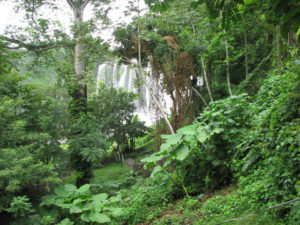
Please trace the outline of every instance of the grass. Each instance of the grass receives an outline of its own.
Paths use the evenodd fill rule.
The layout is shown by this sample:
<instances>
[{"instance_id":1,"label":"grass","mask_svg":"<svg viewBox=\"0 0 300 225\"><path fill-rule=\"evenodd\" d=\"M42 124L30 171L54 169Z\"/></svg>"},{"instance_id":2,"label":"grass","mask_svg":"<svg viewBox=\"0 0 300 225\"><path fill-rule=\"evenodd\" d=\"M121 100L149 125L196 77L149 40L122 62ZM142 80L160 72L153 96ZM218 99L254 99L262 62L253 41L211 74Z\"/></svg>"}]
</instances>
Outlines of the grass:
<instances>
[{"instance_id":1,"label":"grass","mask_svg":"<svg viewBox=\"0 0 300 225\"><path fill-rule=\"evenodd\" d=\"M93 172L94 176L92 179L92 183L98 183L112 181L118 183L116 182L120 182L125 179L128 173L131 169L129 167L125 166L124 166L122 162L114 162L104 167L99 169L95 169Z\"/></svg>"},{"instance_id":2,"label":"grass","mask_svg":"<svg viewBox=\"0 0 300 225\"><path fill-rule=\"evenodd\" d=\"M93 170L94 177L91 179L91 183L97 183L110 181L119 182L123 180L131 169L127 166L123 166L122 162L114 162L102 168L96 169ZM63 179L63 184L67 184L67 183L71 184L75 184L78 173L74 171L71 175Z\"/></svg>"},{"instance_id":3,"label":"grass","mask_svg":"<svg viewBox=\"0 0 300 225\"><path fill-rule=\"evenodd\" d=\"M97 184L107 182L112 182L116 183L120 182L125 179L128 173L131 169L129 167L125 166L124 166L122 162L114 162L102 168L96 169L93 170L93 174L94 176L91 180L92 185L93 184ZM65 184L75 184L78 174L77 172L73 172L70 176L64 178L62 183Z\"/></svg>"},{"instance_id":4,"label":"grass","mask_svg":"<svg viewBox=\"0 0 300 225\"><path fill-rule=\"evenodd\" d=\"M155 146L154 139L153 139L150 141L145 145L144 146L137 149L133 152L127 155L126 158L132 158L136 160L137 161L139 161L148 155L153 153L155 149Z\"/></svg>"},{"instance_id":5,"label":"grass","mask_svg":"<svg viewBox=\"0 0 300 225\"><path fill-rule=\"evenodd\" d=\"M108 183L118 183L124 181L128 173L131 169L129 167L125 166L124 166L122 162L114 162L102 168L96 169L93 170L93 175L95 176L91 179L91 183L95 184ZM155 147L153 139L149 141L149 142L133 152L125 156L126 159L131 158L136 159L134 160L138 161L142 159L147 155L150 154L154 151ZM75 184L78 173L74 172L69 176L65 177L63 180L63 184Z\"/></svg>"}]
</instances>

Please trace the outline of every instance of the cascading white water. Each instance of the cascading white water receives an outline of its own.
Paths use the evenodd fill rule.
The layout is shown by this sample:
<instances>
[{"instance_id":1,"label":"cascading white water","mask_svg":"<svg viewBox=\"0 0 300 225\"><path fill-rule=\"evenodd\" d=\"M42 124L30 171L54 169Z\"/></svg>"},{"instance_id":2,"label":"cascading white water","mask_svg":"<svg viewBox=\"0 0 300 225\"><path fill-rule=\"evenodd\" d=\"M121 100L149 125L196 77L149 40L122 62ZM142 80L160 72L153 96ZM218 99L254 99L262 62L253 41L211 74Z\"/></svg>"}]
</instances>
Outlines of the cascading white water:
<instances>
[{"instance_id":1,"label":"cascading white water","mask_svg":"<svg viewBox=\"0 0 300 225\"><path fill-rule=\"evenodd\" d=\"M146 122L146 125L150 125L154 122L155 118L155 108L149 92L144 84L138 86L140 87L135 87L134 82L137 77L135 70L129 66L115 63L116 64L103 64L99 65L96 77L97 84L101 81L105 83L110 87L119 88L121 87L125 90L134 92L138 94L138 98L135 102L136 108L135 114L139 115L138 116L139 120ZM171 101L170 97L166 93L162 93L161 87L159 91L159 89L152 78L148 76L146 78L148 83L149 83L155 93L160 92L160 101L165 109L165 113L170 113Z\"/></svg>"}]
</instances>

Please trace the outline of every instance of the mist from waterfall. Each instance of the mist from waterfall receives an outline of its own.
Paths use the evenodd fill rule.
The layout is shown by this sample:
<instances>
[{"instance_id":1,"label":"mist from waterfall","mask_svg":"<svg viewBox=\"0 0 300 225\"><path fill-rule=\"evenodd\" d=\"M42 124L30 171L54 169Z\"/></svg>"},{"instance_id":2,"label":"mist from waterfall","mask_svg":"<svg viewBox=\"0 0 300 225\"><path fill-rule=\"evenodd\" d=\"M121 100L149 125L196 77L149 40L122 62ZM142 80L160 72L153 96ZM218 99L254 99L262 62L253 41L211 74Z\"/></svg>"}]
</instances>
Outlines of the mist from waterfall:
<instances>
[{"instance_id":1,"label":"mist from waterfall","mask_svg":"<svg viewBox=\"0 0 300 225\"><path fill-rule=\"evenodd\" d=\"M97 89L100 81L104 82L109 87L119 88L123 88L124 90L133 92L138 95L138 99L134 102L136 106L136 110L135 112L138 116L139 120L145 121L147 126L153 124L157 118L155 118L155 107L153 99L152 99L148 90L144 84L138 85L134 85L135 80L137 79L137 75L135 70L131 67L127 65L118 64L117 62L113 64L103 64L99 65L96 76L97 85ZM158 99L159 99L161 104L164 108L166 113L170 114L171 101L170 97L165 93L163 93L162 89L157 82L155 82L149 75L145 78L152 88L154 93L159 93Z\"/></svg>"}]
</instances>

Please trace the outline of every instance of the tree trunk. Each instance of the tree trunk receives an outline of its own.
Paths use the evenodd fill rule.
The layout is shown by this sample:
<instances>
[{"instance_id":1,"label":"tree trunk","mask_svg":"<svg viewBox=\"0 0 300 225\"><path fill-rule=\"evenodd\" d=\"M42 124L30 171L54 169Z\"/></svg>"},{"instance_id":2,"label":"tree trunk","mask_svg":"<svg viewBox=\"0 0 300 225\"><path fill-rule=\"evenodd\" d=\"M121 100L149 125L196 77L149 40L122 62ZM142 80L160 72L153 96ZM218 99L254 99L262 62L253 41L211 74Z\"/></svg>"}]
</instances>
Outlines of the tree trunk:
<instances>
[{"instance_id":1,"label":"tree trunk","mask_svg":"<svg viewBox=\"0 0 300 225\"><path fill-rule=\"evenodd\" d=\"M201 55L200 54L201 60L201 61L203 69L204 76L207 89L209 94L210 100L210 101L214 102L214 101L210 87L207 76L206 69L204 62L203 56Z\"/></svg>"},{"instance_id":2,"label":"tree trunk","mask_svg":"<svg viewBox=\"0 0 300 225\"><path fill-rule=\"evenodd\" d=\"M229 66L230 68L229 59L229 53L228 44L226 36L226 29L224 29L225 38L225 42L226 56L226 66L227 78L228 88L230 96L232 96L232 93L230 79L230 70Z\"/></svg>"},{"instance_id":3,"label":"tree trunk","mask_svg":"<svg viewBox=\"0 0 300 225\"><path fill-rule=\"evenodd\" d=\"M69 91L72 98L69 108L71 113L72 117L73 124L76 124L78 120L84 115L87 114L87 88L84 80L86 69L86 60L84 59L84 55L85 47L82 41L86 34L81 28L83 21L83 15L84 9L90 0L67 0L68 4L69 4L73 11L74 21L74 38L75 42L74 51L74 79ZM72 163L77 171L80 172L80 176L78 176L76 182L76 186L79 187L84 184L88 183L92 175L91 167L91 163L84 159L80 153L82 148L89 147L87 143L75 143L81 147L76 147L71 149L71 155ZM71 135L75 142L78 137L82 137L87 131L82 127L76 129L76 131L71 130Z\"/></svg>"},{"instance_id":4,"label":"tree trunk","mask_svg":"<svg viewBox=\"0 0 300 225\"><path fill-rule=\"evenodd\" d=\"M277 35L277 56L278 56L277 58L278 70L281 75L281 34L280 25L278 26Z\"/></svg>"},{"instance_id":5,"label":"tree trunk","mask_svg":"<svg viewBox=\"0 0 300 225\"><path fill-rule=\"evenodd\" d=\"M84 44L82 40L86 34L81 31L81 27L83 20L83 15L84 9L88 1L75 0L71 6L73 11L74 21L74 27L75 31L74 38L76 42L74 49L74 66L75 80L76 84L75 84L72 92L72 96L74 103L71 107L72 107L71 111L76 118L80 113L87 113L87 88L84 82L84 78L86 69L86 62L84 58Z\"/></svg>"},{"instance_id":6,"label":"tree trunk","mask_svg":"<svg viewBox=\"0 0 300 225\"><path fill-rule=\"evenodd\" d=\"M245 51L245 67L246 79L248 79L249 70L248 67L248 44L247 35L247 31L246 27L244 31L244 35Z\"/></svg>"}]
</instances>

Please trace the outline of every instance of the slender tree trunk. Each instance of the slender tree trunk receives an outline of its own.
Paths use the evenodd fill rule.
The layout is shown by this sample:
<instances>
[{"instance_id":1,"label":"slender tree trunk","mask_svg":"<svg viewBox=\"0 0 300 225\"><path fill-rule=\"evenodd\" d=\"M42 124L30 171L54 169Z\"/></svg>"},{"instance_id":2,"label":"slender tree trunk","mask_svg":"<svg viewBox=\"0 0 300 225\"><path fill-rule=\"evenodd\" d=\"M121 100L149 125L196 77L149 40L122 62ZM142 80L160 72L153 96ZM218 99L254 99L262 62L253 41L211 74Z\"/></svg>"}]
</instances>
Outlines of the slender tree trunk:
<instances>
[{"instance_id":1,"label":"slender tree trunk","mask_svg":"<svg viewBox=\"0 0 300 225\"><path fill-rule=\"evenodd\" d=\"M140 63L139 62L139 67L138 71L139 71L138 73L141 77L145 84L150 94L154 101L154 102L160 111L164 118L164 119L168 126L171 133L172 134L174 134L175 133L173 128L170 122L167 117L167 116L162 107L159 103L150 86L146 80L144 76L144 72L142 68Z\"/></svg>"},{"instance_id":2,"label":"slender tree trunk","mask_svg":"<svg viewBox=\"0 0 300 225\"><path fill-rule=\"evenodd\" d=\"M174 134L175 133L172 126L165 113L162 107L159 103L152 90L150 86L146 80L144 75L144 71L142 67L141 58L141 44L139 34L140 36L140 21L139 23L140 15L139 0L138 1L138 74L140 75L144 82L148 90L156 105L159 109L164 118L164 119L168 126L171 133L172 134Z\"/></svg>"},{"instance_id":3,"label":"slender tree trunk","mask_svg":"<svg viewBox=\"0 0 300 225\"><path fill-rule=\"evenodd\" d=\"M248 44L247 33L247 29L246 27L244 31L244 35L245 51L245 67L246 79L248 79L249 70L248 65Z\"/></svg>"},{"instance_id":4,"label":"slender tree trunk","mask_svg":"<svg viewBox=\"0 0 300 225\"><path fill-rule=\"evenodd\" d=\"M202 66L205 80L206 85L208 93L209 93L210 101L214 102L210 87L207 76L206 69L202 55L200 55L201 59ZM206 106L208 106L207 102L205 100L201 94L194 88L193 89L198 96L199 96ZM193 23L191 22L192 27L194 35L197 37L195 27ZM198 38L196 38L197 40L198 42Z\"/></svg>"},{"instance_id":5,"label":"slender tree trunk","mask_svg":"<svg viewBox=\"0 0 300 225\"><path fill-rule=\"evenodd\" d=\"M202 66L203 70L204 76L205 81L208 92L209 93L210 101L214 102L214 101L210 87L207 76L206 69L203 57L204 56L200 55L201 59Z\"/></svg>"},{"instance_id":6,"label":"slender tree trunk","mask_svg":"<svg viewBox=\"0 0 300 225\"><path fill-rule=\"evenodd\" d=\"M198 90L196 89L193 87L192 86L193 91L197 94L204 104L205 106L209 106L208 105L206 101L203 96L202 96L200 92L196 91Z\"/></svg>"},{"instance_id":7,"label":"slender tree trunk","mask_svg":"<svg viewBox=\"0 0 300 225\"><path fill-rule=\"evenodd\" d=\"M281 33L280 25L278 26L277 35L277 53L278 59L277 57L278 70L281 75L281 36L280 31Z\"/></svg>"},{"instance_id":8,"label":"slender tree trunk","mask_svg":"<svg viewBox=\"0 0 300 225\"><path fill-rule=\"evenodd\" d=\"M228 88L230 96L232 96L232 93L230 79L230 70L229 57L229 53L228 44L226 36L226 29L224 26L224 34L225 42L226 58L226 66L227 80ZM221 17L223 20L223 12L222 10L220 11Z\"/></svg>"},{"instance_id":9,"label":"slender tree trunk","mask_svg":"<svg viewBox=\"0 0 300 225\"><path fill-rule=\"evenodd\" d=\"M231 84L230 79L230 70L229 57L229 53L228 44L226 36L226 29L224 29L225 38L225 42L226 56L226 66L227 78L228 88L230 96L232 96Z\"/></svg>"}]
</instances>

